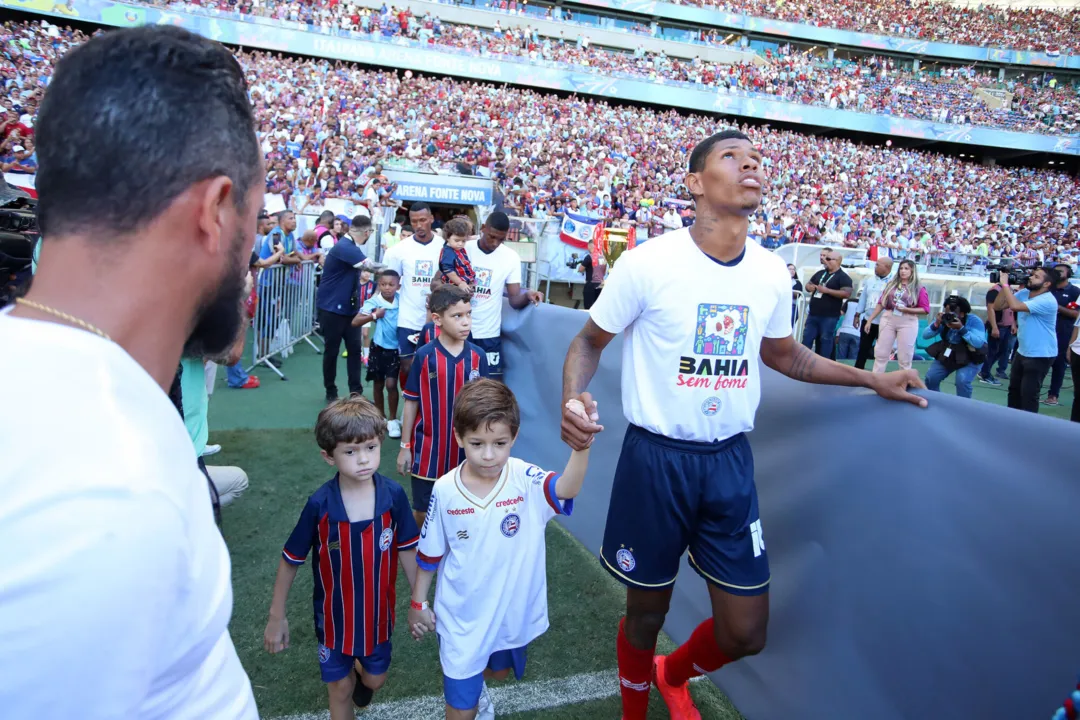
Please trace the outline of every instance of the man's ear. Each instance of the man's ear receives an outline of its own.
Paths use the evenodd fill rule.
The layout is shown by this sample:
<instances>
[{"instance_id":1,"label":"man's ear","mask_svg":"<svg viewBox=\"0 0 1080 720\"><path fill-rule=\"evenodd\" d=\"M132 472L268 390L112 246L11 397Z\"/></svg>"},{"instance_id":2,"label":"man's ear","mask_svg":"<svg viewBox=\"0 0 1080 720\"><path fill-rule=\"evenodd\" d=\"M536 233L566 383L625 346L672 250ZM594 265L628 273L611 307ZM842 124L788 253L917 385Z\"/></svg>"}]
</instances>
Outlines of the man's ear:
<instances>
[{"instance_id":1,"label":"man's ear","mask_svg":"<svg viewBox=\"0 0 1080 720\"><path fill-rule=\"evenodd\" d=\"M215 254L227 250L222 246L228 243L229 229L234 221L230 219L230 212L235 218L236 210L233 194L235 188L232 180L225 176L217 176L195 186L198 208L198 225L201 240L204 244L207 251Z\"/></svg>"},{"instance_id":2,"label":"man's ear","mask_svg":"<svg viewBox=\"0 0 1080 720\"><path fill-rule=\"evenodd\" d=\"M699 175L696 173L688 173L686 176L684 181L688 190L692 196L697 196L705 194L703 188Z\"/></svg>"}]
</instances>

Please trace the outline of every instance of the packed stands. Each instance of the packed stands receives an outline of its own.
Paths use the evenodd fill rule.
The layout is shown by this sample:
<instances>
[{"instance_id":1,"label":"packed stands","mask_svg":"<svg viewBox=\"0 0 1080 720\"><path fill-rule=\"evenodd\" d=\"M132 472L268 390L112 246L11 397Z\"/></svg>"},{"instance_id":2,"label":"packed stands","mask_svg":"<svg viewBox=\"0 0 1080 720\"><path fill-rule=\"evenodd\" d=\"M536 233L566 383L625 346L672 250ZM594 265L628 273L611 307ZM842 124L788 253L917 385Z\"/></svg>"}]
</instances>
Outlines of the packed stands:
<instances>
[{"instance_id":1,"label":"packed stands","mask_svg":"<svg viewBox=\"0 0 1080 720\"><path fill-rule=\"evenodd\" d=\"M614 105L593 100L441 78L367 70L346 63L279 57L265 52L243 52L239 56L248 76L267 162L266 189L299 210L316 207L327 197L361 199L369 176L382 165L452 172L464 164L496 180L512 213L543 218L564 209L643 223L660 232L664 204L689 198L683 182L689 148L718 125L712 118ZM945 155L858 144L843 139L816 137L778 129L747 127L763 149L771 185L752 230L758 238L821 240L841 246L880 244L911 248L964 250L985 244L988 251L1043 259L1075 253L1080 223L1080 182L1060 172L976 165ZM33 22L4 24L3 39L9 55L0 59L10 117L3 134L24 147L22 162L32 162L32 123L40 88L48 81L53 62L68 48L86 38L79 32ZM8 170L12 155L0 158Z\"/></svg>"},{"instance_id":2,"label":"packed stands","mask_svg":"<svg viewBox=\"0 0 1080 720\"><path fill-rule=\"evenodd\" d=\"M239 7L321 27L375 34L383 39L406 38L436 46L471 51L487 56L556 64L664 83L685 83L729 93L767 96L804 104L957 124L974 125L1050 135L1075 135L1080 121L1080 98L1075 87L1038 74L1003 82L973 68L947 66L912 73L909 63L873 56L831 61L809 53L797 52L788 44L775 53L767 51L765 65L746 62L723 64L697 59L687 60L646 51L623 52L591 44L588 35L571 26L572 38L546 38L526 24L503 27L498 23L493 31L469 26L448 24L432 13L417 17L409 10L386 6L379 12L335 2L316 4L297 4ZM1007 107L991 109L977 93L979 89L1005 90L1012 95ZM173 3L174 7L191 8L194 3ZM218 8L205 0L203 7Z\"/></svg>"}]
</instances>

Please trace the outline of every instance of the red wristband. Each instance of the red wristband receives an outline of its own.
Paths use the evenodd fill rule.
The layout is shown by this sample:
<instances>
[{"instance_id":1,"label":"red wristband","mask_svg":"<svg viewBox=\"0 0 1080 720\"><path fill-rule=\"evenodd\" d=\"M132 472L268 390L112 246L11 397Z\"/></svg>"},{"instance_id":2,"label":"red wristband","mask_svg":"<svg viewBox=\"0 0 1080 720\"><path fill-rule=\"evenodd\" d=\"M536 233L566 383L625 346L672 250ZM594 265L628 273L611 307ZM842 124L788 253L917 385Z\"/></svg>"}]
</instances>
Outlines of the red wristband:
<instances>
[{"instance_id":1,"label":"red wristband","mask_svg":"<svg viewBox=\"0 0 1080 720\"><path fill-rule=\"evenodd\" d=\"M421 610L425 609L425 603L419 603L414 600L411 600L411 606L410 604L411 609L416 610Z\"/></svg>"},{"instance_id":2,"label":"red wristband","mask_svg":"<svg viewBox=\"0 0 1080 720\"><path fill-rule=\"evenodd\" d=\"M401 442L399 446L403 449L412 449L412 443L410 442Z\"/></svg>"}]
</instances>

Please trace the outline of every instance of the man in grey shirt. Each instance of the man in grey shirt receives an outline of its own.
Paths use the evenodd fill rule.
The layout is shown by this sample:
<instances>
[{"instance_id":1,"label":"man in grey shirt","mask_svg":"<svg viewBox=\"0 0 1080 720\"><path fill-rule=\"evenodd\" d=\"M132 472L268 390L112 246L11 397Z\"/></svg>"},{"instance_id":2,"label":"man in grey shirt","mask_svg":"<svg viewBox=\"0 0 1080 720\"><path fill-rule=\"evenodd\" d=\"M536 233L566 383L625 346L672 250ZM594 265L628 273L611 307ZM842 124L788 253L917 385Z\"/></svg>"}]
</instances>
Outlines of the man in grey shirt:
<instances>
[{"instance_id":1,"label":"man in grey shirt","mask_svg":"<svg viewBox=\"0 0 1080 720\"><path fill-rule=\"evenodd\" d=\"M873 347L878 336L880 316L871 323L863 321L873 310L880 298L881 294L888 282L893 265L892 259L886 256L878 259L875 266L875 275L863 283L860 294L854 321L855 325L860 328L860 342L855 367L859 369L865 369L867 362L873 355Z\"/></svg>"}]
</instances>

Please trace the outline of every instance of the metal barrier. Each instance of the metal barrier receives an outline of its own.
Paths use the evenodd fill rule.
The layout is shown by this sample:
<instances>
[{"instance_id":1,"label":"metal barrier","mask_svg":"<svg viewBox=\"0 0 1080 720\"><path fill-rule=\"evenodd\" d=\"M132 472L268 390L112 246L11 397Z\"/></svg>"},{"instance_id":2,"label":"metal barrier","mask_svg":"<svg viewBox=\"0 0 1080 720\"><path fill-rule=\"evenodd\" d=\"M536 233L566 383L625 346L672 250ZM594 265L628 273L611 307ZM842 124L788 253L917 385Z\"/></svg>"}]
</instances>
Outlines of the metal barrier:
<instances>
[{"instance_id":1,"label":"metal barrier","mask_svg":"<svg viewBox=\"0 0 1080 720\"><path fill-rule=\"evenodd\" d=\"M319 354L323 351L310 339L315 331L315 295L318 264L311 261L305 261L299 264L271 266L260 271L257 281L257 300L255 316L253 320L252 364L248 371L261 364L265 365L275 372L283 381L288 379L279 368L280 362L293 352L293 346L304 340ZM278 362L273 361L276 355Z\"/></svg>"}]
</instances>

